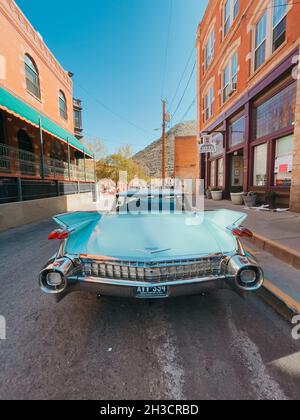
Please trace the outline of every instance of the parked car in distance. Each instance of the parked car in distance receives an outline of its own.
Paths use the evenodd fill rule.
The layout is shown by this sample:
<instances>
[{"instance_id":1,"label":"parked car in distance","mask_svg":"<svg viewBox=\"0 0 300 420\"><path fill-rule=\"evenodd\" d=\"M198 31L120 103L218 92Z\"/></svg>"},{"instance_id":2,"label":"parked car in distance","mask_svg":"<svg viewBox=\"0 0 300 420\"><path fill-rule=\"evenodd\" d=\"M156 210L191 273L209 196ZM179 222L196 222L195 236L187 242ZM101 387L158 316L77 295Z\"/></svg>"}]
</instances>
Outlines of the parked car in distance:
<instances>
[{"instance_id":1,"label":"parked car in distance","mask_svg":"<svg viewBox=\"0 0 300 420\"><path fill-rule=\"evenodd\" d=\"M128 298L147 299L169 298L187 295L196 295L210 289L223 288L246 292L256 291L262 286L264 279L263 271L252 256L245 252L240 239L244 237L251 237L252 233L241 226L247 216L243 213L225 210L211 211L194 211L183 193L173 190L141 191L131 191L117 195L113 210L108 213L90 212L78 212L60 215L53 218L60 227L49 235L50 240L56 239L60 241L59 249L56 255L50 259L40 273L39 282L42 291L55 297L57 302L72 292L81 291L93 292L98 296L116 296Z\"/></svg>"}]
</instances>

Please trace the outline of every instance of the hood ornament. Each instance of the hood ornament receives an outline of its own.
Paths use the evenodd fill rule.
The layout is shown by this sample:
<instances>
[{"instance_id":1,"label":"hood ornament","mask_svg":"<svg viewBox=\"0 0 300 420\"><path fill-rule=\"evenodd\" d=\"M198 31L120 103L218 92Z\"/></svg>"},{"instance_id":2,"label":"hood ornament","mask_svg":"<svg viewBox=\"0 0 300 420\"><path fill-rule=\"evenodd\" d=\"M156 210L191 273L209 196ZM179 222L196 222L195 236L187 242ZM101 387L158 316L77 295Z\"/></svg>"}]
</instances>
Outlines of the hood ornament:
<instances>
[{"instance_id":1,"label":"hood ornament","mask_svg":"<svg viewBox=\"0 0 300 420\"><path fill-rule=\"evenodd\" d=\"M135 251L144 253L150 255L161 253L169 251L171 251L171 248L164 249L152 248L146 248L144 249L136 249Z\"/></svg>"}]
</instances>

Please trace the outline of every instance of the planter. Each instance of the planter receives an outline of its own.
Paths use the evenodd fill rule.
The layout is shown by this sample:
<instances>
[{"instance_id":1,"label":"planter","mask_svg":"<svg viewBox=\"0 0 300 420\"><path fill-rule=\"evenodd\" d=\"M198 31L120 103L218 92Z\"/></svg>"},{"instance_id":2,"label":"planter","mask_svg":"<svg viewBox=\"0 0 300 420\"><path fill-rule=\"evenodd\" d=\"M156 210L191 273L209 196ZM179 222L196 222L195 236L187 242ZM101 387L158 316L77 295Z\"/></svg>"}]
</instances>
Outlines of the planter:
<instances>
[{"instance_id":1,"label":"planter","mask_svg":"<svg viewBox=\"0 0 300 420\"><path fill-rule=\"evenodd\" d=\"M243 195L243 200L246 207L255 207L257 203L257 196L255 194L252 194L248 195Z\"/></svg>"},{"instance_id":2,"label":"planter","mask_svg":"<svg viewBox=\"0 0 300 420\"><path fill-rule=\"evenodd\" d=\"M212 199L215 201L221 201L223 198L223 191L211 191Z\"/></svg>"},{"instance_id":3,"label":"planter","mask_svg":"<svg viewBox=\"0 0 300 420\"><path fill-rule=\"evenodd\" d=\"M206 197L209 201L210 200L212 199L212 195L211 190L207 190L206 193Z\"/></svg>"},{"instance_id":4,"label":"planter","mask_svg":"<svg viewBox=\"0 0 300 420\"><path fill-rule=\"evenodd\" d=\"M243 205L244 201L243 200L244 193L231 193L231 200L234 205Z\"/></svg>"}]
</instances>

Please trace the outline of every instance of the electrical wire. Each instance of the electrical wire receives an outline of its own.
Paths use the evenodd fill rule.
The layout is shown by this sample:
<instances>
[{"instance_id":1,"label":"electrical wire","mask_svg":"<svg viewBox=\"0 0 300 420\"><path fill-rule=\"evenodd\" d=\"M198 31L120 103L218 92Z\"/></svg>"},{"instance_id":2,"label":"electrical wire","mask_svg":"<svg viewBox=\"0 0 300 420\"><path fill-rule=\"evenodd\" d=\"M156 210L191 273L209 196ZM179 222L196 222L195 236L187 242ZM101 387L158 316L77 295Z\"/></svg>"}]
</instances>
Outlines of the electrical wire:
<instances>
[{"instance_id":1,"label":"electrical wire","mask_svg":"<svg viewBox=\"0 0 300 420\"><path fill-rule=\"evenodd\" d=\"M102 107L115 116L130 125L143 132L149 134L147 133L151 132L143 128L136 124L117 112L112 109L101 101L88 91L82 86L78 83L76 83L77 86L88 95L92 99Z\"/></svg>"},{"instance_id":2,"label":"electrical wire","mask_svg":"<svg viewBox=\"0 0 300 420\"><path fill-rule=\"evenodd\" d=\"M176 89L175 92L175 93L170 103L170 109L171 109L173 105L178 93L182 83L187 70L192 57L194 53L195 47L193 46L192 50L189 56L186 64L180 79Z\"/></svg>"},{"instance_id":3,"label":"electrical wire","mask_svg":"<svg viewBox=\"0 0 300 420\"><path fill-rule=\"evenodd\" d=\"M169 19L168 23L167 40L165 54L164 62L163 75L162 84L161 95L162 100L163 98L165 87L166 76L167 70L167 62L169 49L170 37L172 20L173 10L173 0L170 0Z\"/></svg>"},{"instance_id":4,"label":"electrical wire","mask_svg":"<svg viewBox=\"0 0 300 420\"><path fill-rule=\"evenodd\" d=\"M188 108L180 120L182 122L183 122L188 114L192 108L196 103L197 95L189 106Z\"/></svg>"},{"instance_id":5,"label":"electrical wire","mask_svg":"<svg viewBox=\"0 0 300 420\"><path fill-rule=\"evenodd\" d=\"M196 61L195 61L191 72L186 86L183 93L175 110L172 116L172 121L173 121L181 105L186 93L191 81L196 68Z\"/></svg>"}]
</instances>

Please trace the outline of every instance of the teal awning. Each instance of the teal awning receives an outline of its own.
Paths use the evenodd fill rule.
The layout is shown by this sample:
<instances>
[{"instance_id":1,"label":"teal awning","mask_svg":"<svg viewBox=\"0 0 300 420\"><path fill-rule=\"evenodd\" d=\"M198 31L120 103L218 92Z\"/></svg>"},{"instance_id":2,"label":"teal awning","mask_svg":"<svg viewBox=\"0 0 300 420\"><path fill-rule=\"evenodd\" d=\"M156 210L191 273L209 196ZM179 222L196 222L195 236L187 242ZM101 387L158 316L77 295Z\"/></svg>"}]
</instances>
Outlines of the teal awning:
<instances>
[{"instance_id":1,"label":"teal awning","mask_svg":"<svg viewBox=\"0 0 300 420\"><path fill-rule=\"evenodd\" d=\"M75 136L52 121L48 118L13 95L4 89L0 87L0 108L5 110L35 126L39 128L39 119L41 119L42 130L67 143L69 140L69 144L78 150L83 152L92 157L93 155L79 142Z\"/></svg>"}]
</instances>

